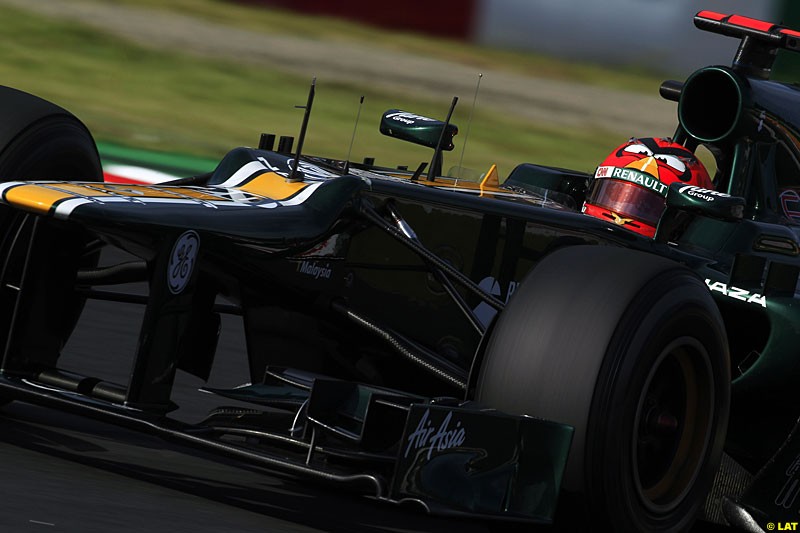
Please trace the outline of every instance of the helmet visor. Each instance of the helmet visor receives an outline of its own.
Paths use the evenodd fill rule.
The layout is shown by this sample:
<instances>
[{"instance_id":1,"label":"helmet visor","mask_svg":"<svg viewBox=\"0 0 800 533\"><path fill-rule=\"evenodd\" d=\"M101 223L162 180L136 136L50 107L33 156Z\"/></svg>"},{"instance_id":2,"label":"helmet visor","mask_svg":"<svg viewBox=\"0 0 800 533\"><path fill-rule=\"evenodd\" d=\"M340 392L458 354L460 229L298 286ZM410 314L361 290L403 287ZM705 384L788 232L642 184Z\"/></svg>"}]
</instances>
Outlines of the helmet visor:
<instances>
[{"instance_id":1,"label":"helmet visor","mask_svg":"<svg viewBox=\"0 0 800 533\"><path fill-rule=\"evenodd\" d=\"M601 207L626 218L630 218L652 226L656 226L666 206L664 197L652 190L641 187L633 183L612 179L596 179L586 202Z\"/></svg>"}]
</instances>

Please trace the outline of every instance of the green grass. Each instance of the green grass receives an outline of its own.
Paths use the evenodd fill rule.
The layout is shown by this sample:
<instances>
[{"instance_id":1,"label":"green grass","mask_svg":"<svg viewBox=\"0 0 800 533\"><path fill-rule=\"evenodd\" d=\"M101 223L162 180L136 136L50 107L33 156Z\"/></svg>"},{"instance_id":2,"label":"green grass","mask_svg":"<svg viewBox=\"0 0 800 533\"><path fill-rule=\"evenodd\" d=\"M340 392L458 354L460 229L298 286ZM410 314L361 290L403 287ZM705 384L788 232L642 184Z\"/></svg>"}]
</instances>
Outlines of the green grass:
<instances>
[{"instance_id":1,"label":"green grass","mask_svg":"<svg viewBox=\"0 0 800 533\"><path fill-rule=\"evenodd\" d=\"M415 53L457 62L474 67L479 71L487 68L500 69L537 76L626 90L651 93L665 78L666 73L641 66L617 67L613 68L579 61L565 61L527 51L517 51L468 44L460 41L422 35L410 32L381 30L339 18L309 15L273 8L256 8L229 0L173 0L166 2L159 0L93 0L101 3L142 7L184 14L188 13L206 20L260 32L268 31L274 34L298 35L315 40L345 42Z\"/></svg>"},{"instance_id":2,"label":"green grass","mask_svg":"<svg viewBox=\"0 0 800 533\"><path fill-rule=\"evenodd\" d=\"M32 92L62 105L83 119L98 139L140 148L218 158L233 146L255 145L261 132L296 136L303 113L293 106L305 103L309 80L265 68L196 57L174 51L157 51L131 44L113 36L72 23L67 23L3 7L0 12L4 25L0 48L0 78L3 84ZM407 94L319 81L305 152L334 157L346 157L360 94L366 96L353 153L354 161L369 156L385 166L404 164L411 166L430 158L430 150L381 136L377 127L381 112L396 107L439 118L445 117L450 97L432 100ZM479 107L474 116L463 166L483 170L495 162L504 176L517 163L527 161L591 171L617 138L604 132L540 126L495 112L482 111ZM266 25L293 32L290 22L302 25L302 17L240 7L207 0L175 0L172 8L184 6L193 13L244 27ZM417 46L443 58L466 53L461 45L403 34L390 37L390 45L412 50ZM332 33L317 37L335 39L367 39L372 31L336 20L324 26ZM462 128L455 151L446 157L445 166L458 164L470 106L462 105L452 119ZM508 56L508 68L524 68L522 58L510 53L485 50L476 54L476 61L494 61L493 57ZM139 0L136 4L161 6L153 0Z\"/></svg>"}]
</instances>

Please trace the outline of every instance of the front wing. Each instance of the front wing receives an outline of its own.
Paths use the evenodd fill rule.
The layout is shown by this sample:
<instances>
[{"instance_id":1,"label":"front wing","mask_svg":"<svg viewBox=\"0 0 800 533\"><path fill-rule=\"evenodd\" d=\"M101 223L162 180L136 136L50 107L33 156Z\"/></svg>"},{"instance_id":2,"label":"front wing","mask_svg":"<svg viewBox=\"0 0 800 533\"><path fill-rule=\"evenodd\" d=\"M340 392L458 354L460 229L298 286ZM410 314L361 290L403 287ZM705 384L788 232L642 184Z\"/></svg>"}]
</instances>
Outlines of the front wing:
<instances>
[{"instance_id":1,"label":"front wing","mask_svg":"<svg viewBox=\"0 0 800 533\"><path fill-rule=\"evenodd\" d=\"M414 503L434 515L473 516L547 524L552 523L573 431L569 426L524 416L511 416L470 403L412 397L400 392L322 378L300 378L285 369L276 369L267 383L225 391L209 389L210 392L266 406L297 405L296 413L284 415L220 409L200 424L187 424L86 393L90 378L62 374L57 382L42 375L37 379L0 373L0 397L19 400L75 413L143 432L268 469L350 487L378 500L405 504Z\"/></svg>"}]
</instances>

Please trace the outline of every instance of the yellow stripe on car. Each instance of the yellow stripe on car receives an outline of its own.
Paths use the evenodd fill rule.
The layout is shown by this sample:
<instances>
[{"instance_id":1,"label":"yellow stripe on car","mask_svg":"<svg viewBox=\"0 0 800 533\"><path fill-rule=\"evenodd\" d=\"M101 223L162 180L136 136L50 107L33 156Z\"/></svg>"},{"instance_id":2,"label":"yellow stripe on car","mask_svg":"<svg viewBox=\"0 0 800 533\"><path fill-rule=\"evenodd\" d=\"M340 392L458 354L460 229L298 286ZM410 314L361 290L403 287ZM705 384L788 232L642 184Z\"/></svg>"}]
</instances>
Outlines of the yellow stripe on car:
<instances>
[{"instance_id":1,"label":"yellow stripe on car","mask_svg":"<svg viewBox=\"0 0 800 533\"><path fill-rule=\"evenodd\" d=\"M54 204L62 200L75 197L74 194L63 190L52 188L48 188L33 184L26 184L13 187L8 189L5 195L5 201L10 204L31 211L43 213L48 213Z\"/></svg>"},{"instance_id":2,"label":"yellow stripe on car","mask_svg":"<svg viewBox=\"0 0 800 533\"><path fill-rule=\"evenodd\" d=\"M309 183L303 182L288 182L285 177L273 172L266 172L257 176L238 188L240 190L267 197L276 200L280 200L288 198L292 196L309 185Z\"/></svg>"}]
</instances>

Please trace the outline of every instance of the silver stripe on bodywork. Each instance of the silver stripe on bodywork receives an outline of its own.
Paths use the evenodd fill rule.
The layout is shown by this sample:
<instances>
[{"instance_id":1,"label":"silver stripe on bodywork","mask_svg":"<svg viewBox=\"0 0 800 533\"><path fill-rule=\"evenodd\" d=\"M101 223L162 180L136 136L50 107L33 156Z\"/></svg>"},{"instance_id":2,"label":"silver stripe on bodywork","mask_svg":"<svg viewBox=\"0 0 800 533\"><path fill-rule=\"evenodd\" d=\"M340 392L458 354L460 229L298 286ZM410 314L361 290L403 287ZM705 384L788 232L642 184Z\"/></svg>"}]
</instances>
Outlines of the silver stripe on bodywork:
<instances>
[{"instance_id":1,"label":"silver stripe on bodywork","mask_svg":"<svg viewBox=\"0 0 800 533\"><path fill-rule=\"evenodd\" d=\"M289 206L302 204L304 202L315 192L317 188L321 186L325 182L318 182L308 186L302 190L294 196L286 200L279 201L279 203L284 206Z\"/></svg>"},{"instance_id":2,"label":"silver stripe on bodywork","mask_svg":"<svg viewBox=\"0 0 800 533\"><path fill-rule=\"evenodd\" d=\"M232 176L222 183L217 186L221 187L236 187L256 173L268 170L268 167L259 161L253 161L246 164L236 171Z\"/></svg>"},{"instance_id":3,"label":"silver stripe on bodywork","mask_svg":"<svg viewBox=\"0 0 800 533\"><path fill-rule=\"evenodd\" d=\"M57 204L55 208L54 215L56 218L63 219L67 219L71 214L74 209L81 205L85 204L94 203L90 200L85 198L70 198L72 199L65 200Z\"/></svg>"},{"instance_id":4,"label":"silver stripe on bodywork","mask_svg":"<svg viewBox=\"0 0 800 533\"><path fill-rule=\"evenodd\" d=\"M0 198L3 198L6 191L17 186L23 185L27 184L25 182L11 181L12 182L0 183Z\"/></svg>"}]
</instances>

